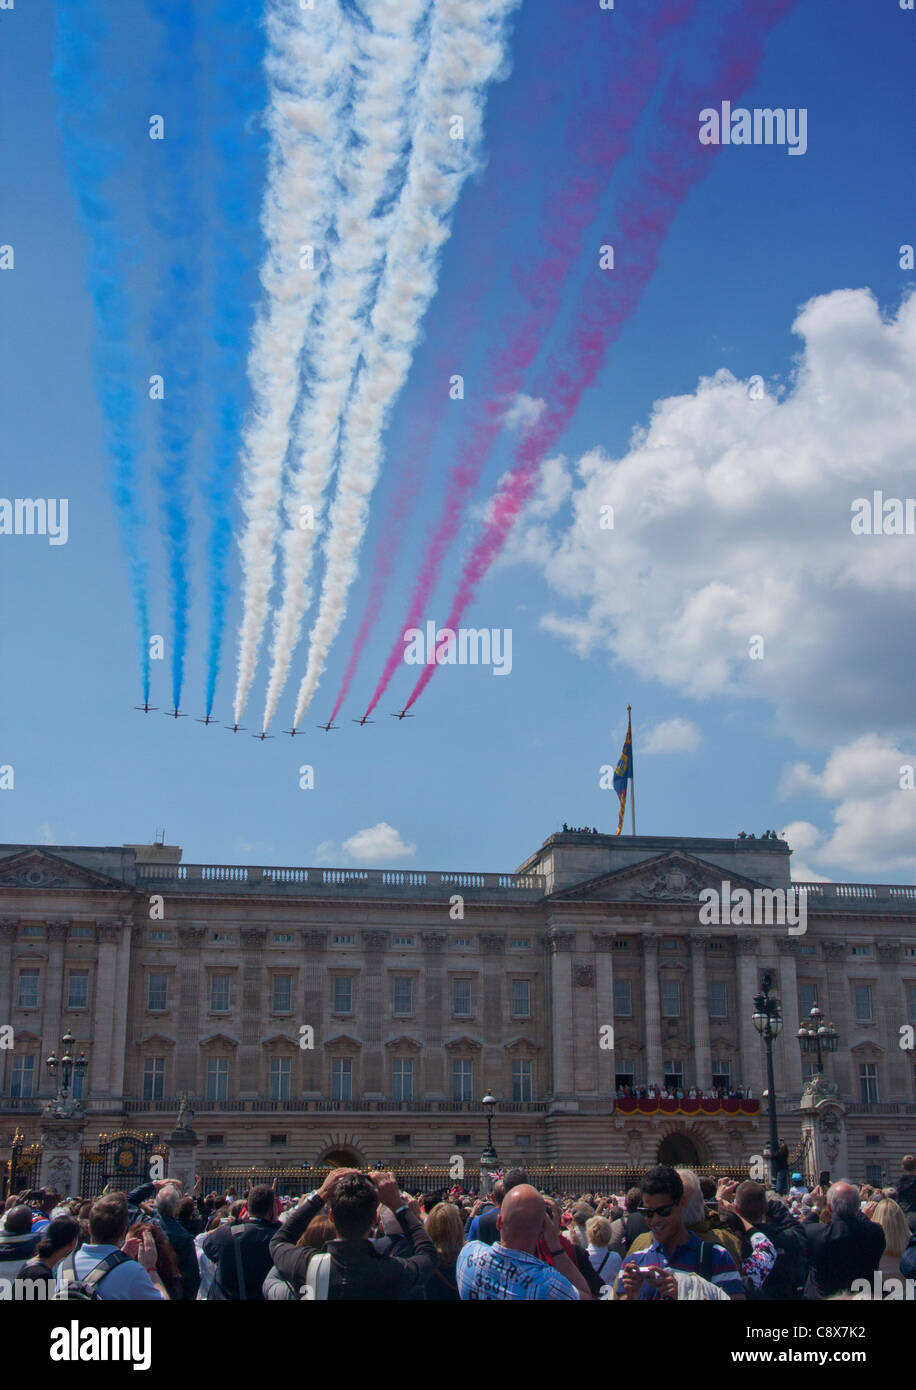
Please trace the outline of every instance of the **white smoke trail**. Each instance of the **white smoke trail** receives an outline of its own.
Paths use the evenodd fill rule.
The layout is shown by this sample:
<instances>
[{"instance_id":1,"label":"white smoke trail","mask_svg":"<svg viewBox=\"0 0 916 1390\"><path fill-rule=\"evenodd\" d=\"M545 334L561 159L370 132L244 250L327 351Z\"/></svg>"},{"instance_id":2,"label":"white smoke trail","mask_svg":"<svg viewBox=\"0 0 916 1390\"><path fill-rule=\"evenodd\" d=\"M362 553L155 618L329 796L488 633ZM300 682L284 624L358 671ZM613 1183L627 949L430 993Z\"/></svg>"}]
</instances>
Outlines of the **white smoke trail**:
<instances>
[{"instance_id":1,"label":"white smoke trail","mask_svg":"<svg viewBox=\"0 0 916 1390\"><path fill-rule=\"evenodd\" d=\"M254 408L243 438L243 510L247 522L240 540L243 612L239 635L238 672L234 706L235 722L240 720L253 679L273 575L273 551L277 533L284 460L289 445L290 424L298 393L299 361L308 325L319 291L323 249L333 208L334 179L348 135L341 116L349 79L352 35L338 0L323 0L313 11L279 0L268 0L266 15L268 50L265 60L269 99L265 117L270 135L268 174L261 220L267 249L260 277L266 295L254 329L247 367ZM305 246L314 248L314 268L308 268Z\"/></svg>"},{"instance_id":2,"label":"white smoke trail","mask_svg":"<svg viewBox=\"0 0 916 1390\"><path fill-rule=\"evenodd\" d=\"M464 181L473 169L480 144L486 87L500 72L506 55L506 19L521 0L436 0L431 26L430 55L421 80L410 164L363 353L362 366L344 423L337 491L331 511L325 550L326 564L318 613L311 634L306 673L299 690L294 723L300 722L317 688L331 644L345 616L348 591L357 573L357 553L368 522L369 500L379 472L382 432L390 406L404 385L423 317L436 288L439 250L448 237L450 216Z\"/></svg>"},{"instance_id":3,"label":"white smoke trail","mask_svg":"<svg viewBox=\"0 0 916 1390\"><path fill-rule=\"evenodd\" d=\"M362 145L348 154L347 166L340 175L344 190L335 207L337 243L330 248L330 275L323 285L321 312L310 330L307 343L309 396L297 422L296 456L287 503L287 527L283 534L284 580L281 607L275 616L272 658L262 729L266 730L274 716L311 596L307 586L323 492L334 463L344 410L367 330L365 319L371 306L370 294L380 275L385 247L397 217L397 181L408 153L412 106L422 47L417 32L430 0L375 0L367 9L374 27L359 34L354 58L357 74L349 120ZM383 198L393 205L380 214L376 211Z\"/></svg>"}]
</instances>

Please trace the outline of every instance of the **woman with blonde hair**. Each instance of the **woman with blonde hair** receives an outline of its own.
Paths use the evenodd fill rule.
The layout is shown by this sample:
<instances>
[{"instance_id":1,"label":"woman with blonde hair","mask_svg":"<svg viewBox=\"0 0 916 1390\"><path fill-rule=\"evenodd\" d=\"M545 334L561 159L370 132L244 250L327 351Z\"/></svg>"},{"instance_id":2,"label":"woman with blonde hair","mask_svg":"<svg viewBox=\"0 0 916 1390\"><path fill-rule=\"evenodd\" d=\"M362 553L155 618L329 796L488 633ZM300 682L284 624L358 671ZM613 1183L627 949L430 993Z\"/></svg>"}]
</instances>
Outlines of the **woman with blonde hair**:
<instances>
[{"instance_id":1,"label":"woman with blonde hair","mask_svg":"<svg viewBox=\"0 0 916 1390\"><path fill-rule=\"evenodd\" d=\"M901 1207L893 1199L883 1198L867 1206L864 1213L868 1218L881 1226L885 1235L885 1249L878 1267L882 1274L900 1276L900 1261L910 1239L909 1225Z\"/></svg>"},{"instance_id":2,"label":"woman with blonde hair","mask_svg":"<svg viewBox=\"0 0 916 1390\"><path fill-rule=\"evenodd\" d=\"M585 1228L587 1237L587 1251L591 1264L603 1284L612 1285L622 1265L622 1255L611 1250L613 1230L611 1222L601 1216L594 1216L587 1220Z\"/></svg>"},{"instance_id":3,"label":"woman with blonde hair","mask_svg":"<svg viewBox=\"0 0 916 1390\"><path fill-rule=\"evenodd\" d=\"M456 1267L458 1256L464 1244L464 1228L461 1216L457 1208L449 1203L440 1202L432 1208L425 1220L426 1233L436 1247L437 1255L437 1268L426 1287L426 1299L433 1301L460 1301L456 1277Z\"/></svg>"}]
</instances>

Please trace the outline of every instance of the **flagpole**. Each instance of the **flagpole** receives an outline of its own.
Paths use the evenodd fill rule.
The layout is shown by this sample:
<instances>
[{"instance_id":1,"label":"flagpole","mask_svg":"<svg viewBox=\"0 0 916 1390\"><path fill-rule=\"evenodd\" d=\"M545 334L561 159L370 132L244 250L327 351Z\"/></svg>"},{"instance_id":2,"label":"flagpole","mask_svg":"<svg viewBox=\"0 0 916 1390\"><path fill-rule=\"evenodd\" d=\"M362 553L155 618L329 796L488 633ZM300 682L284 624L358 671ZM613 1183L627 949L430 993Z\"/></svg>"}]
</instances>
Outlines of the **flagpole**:
<instances>
[{"instance_id":1,"label":"flagpole","mask_svg":"<svg viewBox=\"0 0 916 1390\"><path fill-rule=\"evenodd\" d=\"M631 762L630 795L631 823L631 834L635 837L635 776L632 771L634 763L632 748L631 713L631 706L628 704L628 727L631 732Z\"/></svg>"}]
</instances>

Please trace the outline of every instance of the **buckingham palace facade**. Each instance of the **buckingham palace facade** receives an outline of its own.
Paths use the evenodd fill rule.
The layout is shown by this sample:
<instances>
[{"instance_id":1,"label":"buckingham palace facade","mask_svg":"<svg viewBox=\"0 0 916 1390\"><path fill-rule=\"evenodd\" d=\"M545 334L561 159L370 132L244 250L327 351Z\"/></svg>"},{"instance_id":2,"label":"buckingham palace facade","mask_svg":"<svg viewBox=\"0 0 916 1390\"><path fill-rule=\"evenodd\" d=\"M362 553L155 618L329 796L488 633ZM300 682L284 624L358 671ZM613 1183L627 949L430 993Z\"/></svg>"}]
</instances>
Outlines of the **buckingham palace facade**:
<instances>
[{"instance_id":1,"label":"buckingham palace facade","mask_svg":"<svg viewBox=\"0 0 916 1390\"><path fill-rule=\"evenodd\" d=\"M555 833L513 873L476 873L185 864L177 846L0 846L0 1109L4 1130L27 1145L38 1139L59 1085L45 1061L68 1030L88 1064L75 1083L87 1133L133 1128L168 1137L184 1093L192 1112L198 1165L320 1164L323 1160L444 1165L457 1153L475 1164L487 1139L483 1094L496 1096L492 1138L501 1163L649 1165L657 1160L745 1164L767 1141L765 1050L752 1016L765 973L781 1003L783 1026L773 1053L780 1136L798 1140L803 1092L815 1059L801 1053L796 1031L816 1002L840 1036L824 1067L847 1130L843 1157L852 1176L891 1179L904 1152L916 1150L916 1055L905 1029L916 1022L916 887L825 883L790 885L789 846L774 838L703 839ZM808 919L803 930L775 923L709 924L697 909L702 892L805 889ZM675 1103L624 1113L619 1090L642 1086L748 1092L753 1103L690 1113Z\"/></svg>"}]
</instances>

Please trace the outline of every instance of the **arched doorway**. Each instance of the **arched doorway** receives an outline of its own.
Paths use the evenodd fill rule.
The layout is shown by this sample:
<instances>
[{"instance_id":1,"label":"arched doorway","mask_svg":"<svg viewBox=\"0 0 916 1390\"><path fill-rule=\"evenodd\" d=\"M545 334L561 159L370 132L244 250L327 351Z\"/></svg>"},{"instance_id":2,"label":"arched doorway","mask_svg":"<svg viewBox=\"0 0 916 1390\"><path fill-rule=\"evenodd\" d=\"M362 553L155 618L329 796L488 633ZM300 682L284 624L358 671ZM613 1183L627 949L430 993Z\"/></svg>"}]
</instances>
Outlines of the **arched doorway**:
<instances>
[{"instance_id":1,"label":"arched doorway","mask_svg":"<svg viewBox=\"0 0 916 1390\"><path fill-rule=\"evenodd\" d=\"M327 1166L331 1168L354 1168L361 1169L365 1166L362 1157L354 1148L341 1146L333 1148L318 1158L317 1162L318 1166Z\"/></svg>"},{"instance_id":2,"label":"arched doorway","mask_svg":"<svg viewBox=\"0 0 916 1390\"><path fill-rule=\"evenodd\" d=\"M686 1133L676 1132L666 1136L659 1145L657 1160L658 1165L690 1167L695 1167L703 1161L694 1142Z\"/></svg>"}]
</instances>

